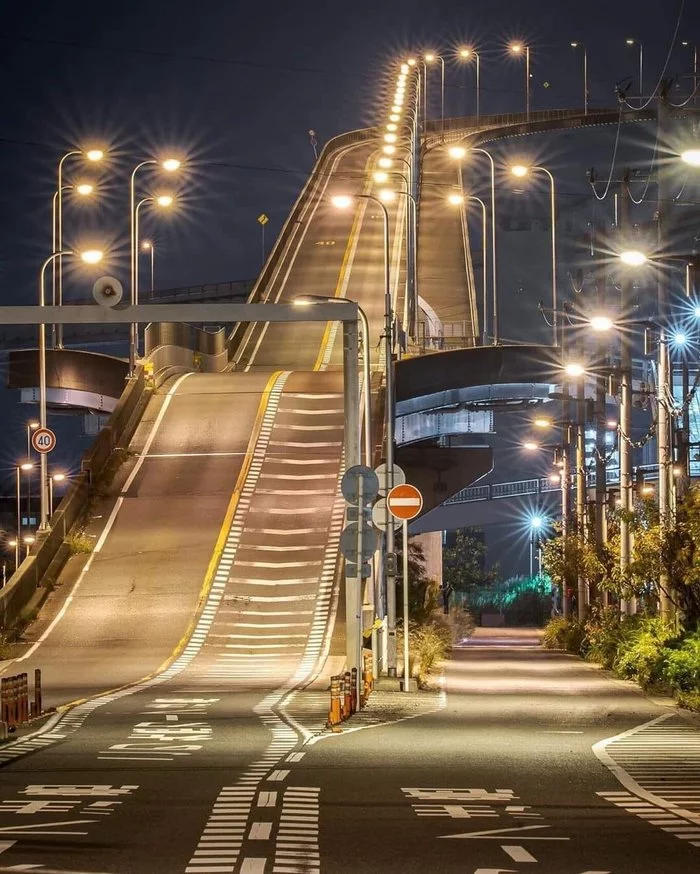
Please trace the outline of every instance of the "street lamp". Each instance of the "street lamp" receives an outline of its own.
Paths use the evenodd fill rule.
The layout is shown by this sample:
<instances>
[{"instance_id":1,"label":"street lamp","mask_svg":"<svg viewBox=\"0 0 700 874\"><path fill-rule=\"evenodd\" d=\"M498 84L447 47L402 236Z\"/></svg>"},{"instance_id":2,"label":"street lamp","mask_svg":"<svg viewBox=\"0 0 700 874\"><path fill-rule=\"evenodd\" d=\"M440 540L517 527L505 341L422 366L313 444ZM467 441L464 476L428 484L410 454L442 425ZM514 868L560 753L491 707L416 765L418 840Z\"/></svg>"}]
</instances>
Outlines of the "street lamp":
<instances>
[{"instance_id":1,"label":"street lamp","mask_svg":"<svg viewBox=\"0 0 700 874\"><path fill-rule=\"evenodd\" d=\"M385 428L386 450L387 484L388 489L393 486L394 453L394 426L393 411L394 401L393 354L393 315L390 280L389 218L387 209L381 199L370 194L335 195L330 201L337 208L346 209L352 205L354 199L365 199L374 202L381 210L383 222L384 256L384 332L385 354ZM390 676L396 676L397 655L396 650L396 588L395 543L393 520L387 506L386 515L386 558L385 565L388 644L387 651L388 672Z\"/></svg>"},{"instance_id":2,"label":"street lamp","mask_svg":"<svg viewBox=\"0 0 700 874\"><path fill-rule=\"evenodd\" d=\"M611 318L605 315L596 315L591 318L589 322L590 325L593 330L600 333L608 332L613 328L614 324Z\"/></svg>"},{"instance_id":3,"label":"street lamp","mask_svg":"<svg viewBox=\"0 0 700 874\"><path fill-rule=\"evenodd\" d=\"M48 477L49 487L49 511L51 516L53 516L54 508L54 495L53 491L55 482L62 482L66 479L66 475L62 473L56 473Z\"/></svg>"},{"instance_id":4,"label":"street lamp","mask_svg":"<svg viewBox=\"0 0 700 874\"><path fill-rule=\"evenodd\" d=\"M700 148L695 148L686 150L681 154L681 159L687 164L694 167L700 167Z\"/></svg>"},{"instance_id":5,"label":"street lamp","mask_svg":"<svg viewBox=\"0 0 700 874\"><path fill-rule=\"evenodd\" d=\"M464 60L469 61L474 57L476 64L476 126L480 126L480 56L476 51L470 48L464 48L459 51L459 56Z\"/></svg>"},{"instance_id":6,"label":"street lamp","mask_svg":"<svg viewBox=\"0 0 700 874\"><path fill-rule=\"evenodd\" d=\"M426 63L430 64L436 61L440 62L441 68L441 137L444 141L444 121L445 99L445 65L444 58L432 52L429 52L424 55L424 59ZM427 75L426 77L426 94L427 92Z\"/></svg>"},{"instance_id":7,"label":"street lamp","mask_svg":"<svg viewBox=\"0 0 700 874\"><path fill-rule=\"evenodd\" d=\"M136 258L138 258L138 252L140 248L139 235L139 214L141 207L147 204L152 204L163 209L168 209L173 205L174 201L173 196L166 194L155 196L149 196L141 199L136 206L134 216L134 244L136 248ZM138 260L134 277L134 302L137 306L139 302L139 281ZM134 351L135 356L138 351L138 334L137 337L137 345ZM152 244L148 243L153 252Z\"/></svg>"},{"instance_id":8,"label":"street lamp","mask_svg":"<svg viewBox=\"0 0 700 874\"><path fill-rule=\"evenodd\" d=\"M39 422L41 428L47 428L46 349L46 326L43 321L39 326L39 343L40 411ZM47 453L41 453L40 462L40 490L41 506L39 531L46 531L48 527L47 460ZM39 307L45 307L45 276L47 267L58 259L65 257L72 257L76 255L72 250L53 252L43 263L39 275ZM85 263L92 265L99 263L102 259L103 253L99 250L86 250L79 253L80 259Z\"/></svg>"},{"instance_id":9,"label":"street lamp","mask_svg":"<svg viewBox=\"0 0 700 874\"><path fill-rule=\"evenodd\" d=\"M496 220L495 195L495 163L491 154L484 149L477 147L467 148L457 145L448 149L449 156L456 160L462 160L466 156L468 151L486 156L490 165L490 194L491 216L492 281L493 331L493 345L498 345L499 335L497 280Z\"/></svg>"},{"instance_id":10,"label":"street lamp","mask_svg":"<svg viewBox=\"0 0 700 874\"><path fill-rule=\"evenodd\" d=\"M483 345L487 344L488 293L487 270L487 211L485 203L481 198L471 195L467 196L455 192L448 195L448 203L457 206L462 206L467 202L475 202L480 205L482 214L482 270L483 304L482 302L483 312L482 341Z\"/></svg>"},{"instance_id":11,"label":"street lamp","mask_svg":"<svg viewBox=\"0 0 700 874\"><path fill-rule=\"evenodd\" d=\"M552 313L553 345L558 346L557 321L557 265L556 242L556 200L555 183L553 175L547 168L540 166L513 165L511 169L512 174L520 179L532 172L541 172L546 174L550 183L550 201L551 245L552 255L551 259L552 281Z\"/></svg>"},{"instance_id":12,"label":"street lamp","mask_svg":"<svg viewBox=\"0 0 700 874\"><path fill-rule=\"evenodd\" d=\"M363 364L364 396L364 426L365 466L372 467L371 409L370 333L368 320L365 312L360 305L356 303L363 334L364 359ZM319 295L306 294L296 296L293 300L294 305L300 307L312 306L318 303L344 303L348 300L343 297L334 297Z\"/></svg>"},{"instance_id":13,"label":"street lamp","mask_svg":"<svg viewBox=\"0 0 700 874\"><path fill-rule=\"evenodd\" d=\"M89 197L95 192L94 185L90 183L84 182L75 184L63 185L54 192L52 199L52 253L60 250L63 246L63 238L62 201L64 192L71 191L81 199ZM63 304L63 283L62 262L58 258L58 262L54 262L52 272L52 302L54 306ZM52 330L52 345L56 348L62 348L63 342L63 325L53 325Z\"/></svg>"},{"instance_id":14,"label":"street lamp","mask_svg":"<svg viewBox=\"0 0 700 874\"><path fill-rule=\"evenodd\" d=\"M392 174L403 181L405 189L398 192L388 189L383 189L378 192L380 199L385 203L392 203L398 195L407 199L406 223L405 234L407 242L406 249L406 288L404 296L403 323L407 330L410 328L410 310L409 306L411 298L417 300L418 296L416 271L417 203L415 197L411 193L409 179L401 173L393 171ZM386 182L390 175L382 170L374 173L375 182Z\"/></svg>"},{"instance_id":15,"label":"street lamp","mask_svg":"<svg viewBox=\"0 0 700 874\"><path fill-rule=\"evenodd\" d=\"M16 568L19 567L19 544L21 540L21 473L26 472L28 477L34 466L30 460L16 465L16 525L17 529L16 548L15 558L16 562Z\"/></svg>"},{"instance_id":16,"label":"street lamp","mask_svg":"<svg viewBox=\"0 0 700 874\"><path fill-rule=\"evenodd\" d=\"M148 253L150 253L150 286L151 296L153 295L154 289L154 269L155 247L153 241L145 240L141 244L141 251Z\"/></svg>"},{"instance_id":17,"label":"street lamp","mask_svg":"<svg viewBox=\"0 0 700 874\"><path fill-rule=\"evenodd\" d=\"M135 188L136 176L139 170L145 167L160 166L164 171L171 173L177 171L181 165L180 160L172 157L163 160L149 159L142 161L135 166L130 177L130 298L131 306L136 305L137 285L137 270L136 209L136 201ZM133 375L135 364L138 342L137 325L132 323L130 331L130 342L129 375Z\"/></svg>"},{"instance_id":18,"label":"street lamp","mask_svg":"<svg viewBox=\"0 0 700 874\"><path fill-rule=\"evenodd\" d=\"M584 115L588 115L588 75L587 52L585 44L578 41L571 41L570 46L575 49L581 48L583 53L583 71L584 93Z\"/></svg>"},{"instance_id":19,"label":"street lamp","mask_svg":"<svg viewBox=\"0 0 700 874\"><path fill-rule=\"evenodd\" d=\"M510 45L510 51L515 55L525 55L526 92L526 120L529 121L530 115L530 47L517 42Z\"/></svg>"},{"instance_id":20,"label":"street lamp","mask_svg":"<svg viewBox=\"0 0 700 874\"><path fill-rule=\"evenodd\" d=\"M568 362L564 367L564 371L566 375L572 378L579 378L585 375L585 370L584 366L577 362Z\"/></svg>"},{"instance_id":21,"label":"street lamp","mask_svg":"<svg viewBox=\"0 0 700 874\"><path fill-rule=\"evenodd\" d=\"M625 265L637 267L645 264L648 260L647 255L638 250L625 250L619 254L619 258Z\"/></svg>"},{"instance_id":22,"label":"street lamp","mask_svg":"<svg viewBox=\"0 0 700 874\"><path fill-rule=\"evenodd\" d=\"M625 39L625 44L630 47L638 45L639 49L639 94L641 99L643 92L643 46L642 42L631 38Z\"/></svg>"},{"instance_id":23,"label":"street lamp","mask_svg":"<svg viewBox=\"0 0 700 874\"><path fill-rule=\"evenodd\" d=\"M541 516L535 515L530 518L530 577L534 577L534 550L535 540L538 544L538 574L541 573L541 558L539 544L539 536L540 532L544 526L545 521Z\"/></svg>"},{"instance_id":24,"label":"street lamp","mask_svg":"<svg viewBox=\"0 0 700 874\"><path fill-rule=\"evenodd\" d=\"M72 186L64 186L63 181L64 164L70 158L79 157L91 163L98 163L104 158L104 152L97 148L88 150L76 149L69 150L59 160L57 172L57 183L54 203L52 233L52 253L60 251L63 247L63 223L62 210L63 192ZM62 288L62 261L59 257L53 265L52 276L53 301L61 306L63 297ZM56 330L56 343L61 349L63 329L60 324ZM77 192L82 195L82 191Z\"/></svg>"}]
</instances>

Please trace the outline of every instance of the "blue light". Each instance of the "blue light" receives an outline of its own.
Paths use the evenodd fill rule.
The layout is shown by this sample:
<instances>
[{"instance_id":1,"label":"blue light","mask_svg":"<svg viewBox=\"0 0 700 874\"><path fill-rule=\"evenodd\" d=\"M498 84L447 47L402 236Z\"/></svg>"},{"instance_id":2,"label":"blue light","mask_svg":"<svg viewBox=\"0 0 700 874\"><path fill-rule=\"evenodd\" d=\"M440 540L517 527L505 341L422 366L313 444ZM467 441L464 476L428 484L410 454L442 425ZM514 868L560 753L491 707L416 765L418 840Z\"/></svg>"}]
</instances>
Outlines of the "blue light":
<instances>
[{"instance_id":1,"label":"blue light","mask_svg":"<svg viewBox=\"0 0 700 874\"><path fill-rule=\"evenodd\" d=\"M681 346L685 345L688 339L686 334L682 332L676 332L673 336L673 341L676 345Z\"/></svg>"},{"instance_id":2,"label":"blue light","mask_svg":"<svg viewBox=\"0 0 700 874\"><path fill-rule=\"evenodd\" d=\"M530 524L533 529L539 529L543 526L544 522L543 518L538 516L533 516L530 521Z\"/></svg>"},{"instance_id":3,"label":"blue light","mask_svg":"<svg viewBox=\"0 0 700 874\"><path fill-rule=\"evenodd\" d=\"M700 305L696 305L693 311L694 315L696 318L700 318Z\"/></svg>"}]
</instances>

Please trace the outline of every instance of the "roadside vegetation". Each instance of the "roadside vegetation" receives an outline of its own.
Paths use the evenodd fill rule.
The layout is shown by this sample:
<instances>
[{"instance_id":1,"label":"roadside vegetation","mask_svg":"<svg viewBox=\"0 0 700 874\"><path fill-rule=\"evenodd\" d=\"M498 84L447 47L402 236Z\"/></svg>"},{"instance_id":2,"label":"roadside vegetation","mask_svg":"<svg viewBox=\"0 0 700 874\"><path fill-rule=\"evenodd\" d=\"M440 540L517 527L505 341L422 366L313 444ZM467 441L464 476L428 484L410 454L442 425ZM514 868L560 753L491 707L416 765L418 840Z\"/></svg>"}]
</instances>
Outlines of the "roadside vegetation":
<instances>
[{"instance_id":1,"label":"roadside vegetation","mask_svg":"<svg viewBox=\"0 0 700 874\"><path fill-rule=\"evenodd\" d=\"M591 605L583 622L575 616L553 618L545 628L543 645L577 654L612 671L621 678L635 681L646 690L673 695L684 706L700 711L700 488L690 488L679 503L675 521L665 528L660 525L656 506L651 501L640 501L628 518L633 531L633 545L629 567L624 574L620 571L619 550L619 515L612 521L607 544L599 550L575 537L562 538L560 533L544 545L543 563L553 582L574 596L580 576L591 592ZM662 591L673 605L670 615L661 617L659 606Z\"/></svg>"},{"instance_id":2,"label":"roadside vegetation","mask_svg":"<svg viewBox=\"0 0 700 874\"><path fill-rule=\"evenodd\" d=\"M452 607L446 612L442 601L440 588L437 582L428 578L425 571L425 560L421 546L409 540L409 614L411 618L409 624L409 652L411 676L416 677L420 686L429 685L430 676L440 662L450 657L452 646L472 633L475 624L471 614L460 606ZM403 628L400 622L397 637L397 648L400 655L403 651ZM403 584L400 580L397 589L397 607L400 614L403 595ZM400 551L398 557L398 567L402 568L402 559Z\"/></svg>"}]
</instances>

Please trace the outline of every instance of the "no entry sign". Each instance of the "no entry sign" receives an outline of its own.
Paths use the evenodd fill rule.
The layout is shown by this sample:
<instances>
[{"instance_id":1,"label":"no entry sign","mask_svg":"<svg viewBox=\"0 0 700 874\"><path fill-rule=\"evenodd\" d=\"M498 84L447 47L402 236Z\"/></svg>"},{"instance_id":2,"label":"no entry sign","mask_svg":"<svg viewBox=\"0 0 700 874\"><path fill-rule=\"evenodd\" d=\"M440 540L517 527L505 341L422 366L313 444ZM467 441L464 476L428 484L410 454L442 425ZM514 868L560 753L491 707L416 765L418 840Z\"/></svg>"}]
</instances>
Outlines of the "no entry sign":
<instances>
[{"instance_id":1,"label":"no entry sign","mask_svg":"<svg viewBox=\"0 0 700 874\"><path fill-rule=\"evenodd\" d=\"M391 513L395 518L408 521L418 516L421 511L423 504L423 500L421 492L414 486L409 484L404 484L396 486L390 490L387 496L387 504Z\"/></svg>"}]
</instances>

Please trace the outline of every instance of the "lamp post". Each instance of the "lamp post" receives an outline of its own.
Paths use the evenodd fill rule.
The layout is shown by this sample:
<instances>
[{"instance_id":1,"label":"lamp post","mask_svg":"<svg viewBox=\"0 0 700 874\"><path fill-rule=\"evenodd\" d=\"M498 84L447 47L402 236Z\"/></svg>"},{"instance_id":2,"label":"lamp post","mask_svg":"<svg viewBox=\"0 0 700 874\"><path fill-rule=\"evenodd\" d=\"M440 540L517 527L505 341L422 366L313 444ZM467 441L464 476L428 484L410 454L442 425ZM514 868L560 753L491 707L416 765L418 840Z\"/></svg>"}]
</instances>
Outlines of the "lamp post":
<instances>
[{"instance_id":1,"label":"lamp post","mask_svg":"<svg viewBox=\"0 0 700 874\"><path fill-rule=\"evenodd\" d=\"M693 57L693 93L695 93L698 87L698 49L697 45L692 45ZM690 42L685 40L681 42L682 46L687 48L690 47ZM693 102L696 106L697 95L695 95Z\"/></svg>"},{"instance_id":2,"label":"lamp post","mask_svg":"<svg viewBox=\"0 0 700 874\"><path fill-rule=\"evenodd\" d=\"M35 420L32 420L26 423L27 447L27 459L30 463L32 459L31 433L39 427L39 422ZM27 482L27 518L31 518L31 477L28 473Z\"/></svg>"},{"instance_id":3,"label":"lamp post","mask_svg":"<svg viewBox=\"0 0 700 874\"><path fill-rule=\"evenodd\" d=\"M479 127L480 123L480 57L478 52L470 48L464 48L460 50L459 55L462 59L469 61L472 57L475 59L476 67L476 126Z\"/></svg>"},{"instance_id":4,"label":"lamp post","mask_svg":"<svg viewBox=\"0 0 700 874\"><path fill-rule=\"evenodd\" d=\"M168 158L162 161L155 159L149 159L142 161L135 166L130 176L130 185L129 189L130 199L130 301L132 305L136 305L137 285L137 268L136 215L136 196L135 192L136 178L138 171L145 167L159 166L168 173L177 171L182 164L177 158ZM138 327L134 322L130 327L129 376L133 375L137 353L138 341Z\"/></svg>"},{"instance_id":5,"label":"lamp post","mask_svg":"<svg viewBox=\"0 0 700 874\"><path fill-rule=\"evenodd\" d=\"M62 207L63 193L66 188L63 184L63 176L64 164L69 158L80 156L89 162L96 163L102 160L105 153L99 149L92 149L84 151L79 149L73 149L65 153L59 161L57 173L56 202L57 207L53 217L52 244L52 253L60 252L63 247L63 230ZM60 255L53 265L52 276L53 299L58 306L62 305L63 296L62 275L62 260ZM56 328L56 344L58 348L62 348L63 327L59 324Z\"/></svg>"},{"instance_id":6,"label":"lamp post","mask_svg":"<svg viewBox=\"0 0 700 874\"><path fill-rule=\"evenodd\" d=\"M173 196L166 194L155 196L150 196L143 198L137 203L134 214L134 239L136 263L135 262L134 285L134 301L137 306L139 302L139 285L138 252L140 251L139 230L139 217L140 209L146 204L154 204L161 208L166 209L172 206L174 202ZM137 336L137 345L134 353L138 353L138 333ZM152 244L149 244L151 248L151 252L153 252ZM152 269L153 271L153 261L151 261Z\"/></svg>"},{"instance_id":7,"label":"lamp post","mask_svg":"<svg viewBox=\"0 0 700 874\"><path fill-rule=\"evenodd\" d=\"M588 115L588 75L587 52L586 45L578 41L571 41L570 46L575 49L581 48L583 55L583 76L584 98L584 115Z\"/></svg>"},{"instance_id":8,"label":"lamp post","mask_svg":"<svg viewBox=\"0 0 700 874\"><path fill-rule=\"evenodd\" d=\"M390 203L398 196L406 197L408 204L406 219L406 262L407 284L404 300L403 320L404 330L409 330L410 316L410 300L414 297L417 301L416 250L417 228L417 205L415 197L409 192L409 182L403 174L395 173L406 184L406 190L397 192L389 189L382 189L379 193L380 199L385 203ZM380 172L373 175L376 182L387 181L388 174Z\"/></svg>"},{"instance_id":9,"label":"lamp post","mask_svg":"<svg viewBox=\"0 0 700 874\"><path fill-rule=\"evenodd\" d=\"M499 323L497 281L496 219L495 194L495 163L492 155L484 149L476 147L468 149L462 146L453 146L448 149L449 156L459 161L466 156L467 151L486 156L490 165L490 188L491 222L492 290L492 304L493 312L492 316L493 322L492 327L493 345L498 345L499 339Z\"/></svg>"},{"instance_id":10,"label":"lamp post","mask_svg":"<svg viewBox=\"0 0 700 874\"><path fill-rule=\"evenodd\" d=\"M530 520L530 553L529 574L531 579L534 575L534 554L535 542L537 542L538 548L538 576L541 572L541 561L539 557L539 535L545 521L539 516L533 516Z\"/></svg>"},{"instance_id":11,"label":"lamp post","mask_svg":"<svg viewBox=\"0 0 700 874\"><path fill-rule=\"evenodd\" d=\"M150 287L151 297L153 297L154 287L154 267L155 249L154 242L150 240L144 240L141 244L141 251L150 254Z\"/></svg>"},{"instance_id":12,"label":"lamp post","mask_svg":"<svg viewBox=\"0 0 700 874\"><path fill-rule=\"evenodd\" d=\"M530 47L521 43L512 43L510 47L511 52L516 55L524 55L525 59L525 65L526 87L525 91L526 95L526 120L529 121L530 117Z\"/></svg>"},{"instance_id":13,"label":"lamp post","mask_svg":"<svg viewBox=\"0 0 700 874\"><path fill-rule=\"evenodd\" d=\"M47 424L46 375L46 324L42 322L39 326L39 372L40 410L39 423L41 428L46 428ZM47 453L41 453L40 460L40 496L41 502L39 531L46 531L48 526ZM39 307L45 307L45 276L47 267L55 261L64 257L72 257L77 253L67 250L52 253L43 263L39 275ZM98 250L85 250L79 256L84 263L91 264L99 263L102 259L102 252Z\"/></svg>"},{"instance_id":14,"label":"lamp post","mask_svg":"<svg viewBox=\"0 0 700 874\"><path fill-rule=\"evenodd\" d=\"M640 100L643 94L643 46L642 42L631 38L625 39L625 44L630 47L637 45L639 50L638 55L639 74L638 75Z\"/></svg>"},{"instance_id":15,"label":"lamp post","mask_svg":"<svg viewBox=\"0 0 700 874\"><path fill-rule=\"evenodd\" d=\"M356 303L363 334L364 358L363 362L364 400L364 430L365 466L372 467L371 413L371 398L370 341L369 324L365 311ZM347 298L308 294L296 296L293 301L294 305L302 307L309 306L319 303L346 303Z\"/></svg>"},{"instance_id":16,"label":"lamp post","mask_svg":"<svg viewBox=\"0 0 700 874\"><path fill-rule=\"evenodd\" d=\"M550 181L550 200L551 248L552 294L553 345L558 346L557 286L557 264L556 241L556 201L555 182L552 174L546 167L515 165L510 168L513 175L519 178L523 178L533 171L545 173Z\"/></svg>"},{"instance_id":17,"label":"lamp post","mask_svg":"<svg viewBox=\"0 0 700 874\"><path fill-rule=\"evenodd\" d=\"M429 64L438 61L441 66L441 139L444 140L444 127L445 105L445 63L443 57L432 52L429 52L424 55L425 62Z\"/></svg>"},{"instance_id":18,"label":"lamp post","mask_svg":"<svg viewBox=\"0 0 700 874\"><path fill-rule=\"evenodd\" d=\"M24 471L28 473L33 469L33 465L30 460L16 465L16 522L17 536L15 546L15 554L16 568L20 567L19 566L21 531L21 472Z\"/></svg>"},{"instance_id":19,"label":"lamp post","mask_svg":"<svg viewBox=\"0 0 700 874\"><path fill-rule=\"evenodd\" d=\"M385 355L385 431L386 447L387 491L393 486L394 450L394 408L393 341L393 313L390 282L389 218L385 204L378 198L370 194L339 195L332 199L333 205L339 208L348 208L355 199L366 199L375 203L381 209L383 221L384 255L384 333ZM387 663L389 676L396 676L397 655L396 646L396 566L395 543L393 520L387 507L386 515L385 568L387 617Z\"/></svg>"},{"instance_id":20,"label":"lamp post","mask_svg":"<svg viewBox=\"0 0 700 874\"><path fill-rule=\"evenodd\" d=\"M72 191L82 198L88 197L94 193L94 186L90 183L83 182L70 185L62 185L60 189L56 190L52 198L52 253L56 252L62 248L62 200L63 192ZM61 306L63 302L62 281L62 268L59 258L59 263L54 262L52 273L52 304ZM52 347L57 348L62 348L63 342L63 325L52 325ZM60 235L58 229L59 215L61 216L61 228Z\"/></svg>"},{"instance_id":21,"label":"lamp post","mask_svg":"<svg viewBox=\"0 0 700 874\"><path fill-rule=\"evenodd\" d=\"M487 266L487 209L483 200L477 196L454 193L448 196L448 203L457 206L463 205L469 201L478 203L480 205L482 214L482 257L483 311L482 344L487 345L488 297Z\"/></svg>"},{"instance_id":22,"label":"lamp post","mask_svg":"<svg viewBox=\"0 0 700 874\"><path fill-rule=\"evenodd\" d=\"M54 482L61 482L66 479L66 475L62 473L56 473L48 477L49 487L49 510L50 516L53 516L54 508Z\"/></svg>"}]
</instances>

